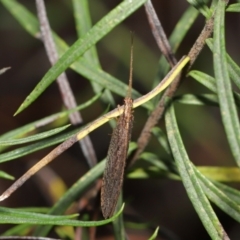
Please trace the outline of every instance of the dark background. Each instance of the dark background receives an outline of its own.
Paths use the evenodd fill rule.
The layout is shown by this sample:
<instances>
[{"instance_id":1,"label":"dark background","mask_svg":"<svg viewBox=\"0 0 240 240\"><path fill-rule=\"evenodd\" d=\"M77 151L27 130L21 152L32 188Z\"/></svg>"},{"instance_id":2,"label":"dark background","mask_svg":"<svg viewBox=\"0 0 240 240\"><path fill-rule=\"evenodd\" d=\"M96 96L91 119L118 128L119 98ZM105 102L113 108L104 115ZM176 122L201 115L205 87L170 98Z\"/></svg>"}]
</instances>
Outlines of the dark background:
<instances>
[{"instance_id":1,"label":"dark background","mask_svg":"<svg viewBox=\"0 0 240 240\"><path fill-rule=\"evenodd\" d=\"M62 104L56 83L52 84L30 107L16 117L12 115L50 67L43 45L39 40L35 39L26 32L0 3L0 68L11 66L11 70L0 76L0 134L62 110ZM124 185L124 196L130 203L129 211L134 213L146 222L150 222L154 225L166 228L171 231L182 239L209 239L188 198L181 182L166 179L144 180L133 180L127 179ZM102 68L107 72L127 83L129 72L130 31L134 31L135 36L134 53L134 74L133 87L143 94L152 89L153 78L156 74L158 61L161 55L151 33L143 7L96 44ZM214 107L198 107L176 104L177 119L184 142L191 160L197 165L226 166L235 166L227 143L218 108ZM72 10L71 1L63 0L47 0L46 4L50 23L53 29L70 45L77 39ZM63 154L49 166L70 186L89 169L77 145L70 150ZM25 184L7 200L1 203L5 206L12 207L35 206L46 206L50 204L45 195L39 188L40 180L34 177ZM168 37L170 35L175 25L188 6L188 2L181 0L153 1L152 1ZM226 33L227 49L232 58L239 64L240 60L239 49L239 15L235 13L226 13ZM50 148L19 159L2 164L1 168L17 178L27 170L31 161L40 159L48 153ZM94 95L91 86L88 81L70 70L66 70L74 93L79 104L84 102ZM90 134L99 160L103 159L106 155L112 129L106 125ZM178 59L189 51L204 25L204 18L200 15L186 37L177 54ZM121 1L107 0L103 1L89 0L93 24ZM238 224L216 208L219 217L231 239L239 239L240 232ZM192 68L213 74L211 52L206 47ZM86 123L98 117L108 107L99 101L81 113ZM140 108L135 110L135 119L132 140L135 142L147 117L146 110ZM178 93L188 92L197 94L208 91L188 77L181 87ZM153 139L147 149L162 154L157 141ZM35 13L34 1L22 0L20 2ZM0 191L2 192L10 185L10 181L1 180ZM116 103L121 104L123 98L116 96ZM165 122L161 121L160 126L164 126ZM140 239L139 235L136 239Z\"/></svg>"}]
</instances>

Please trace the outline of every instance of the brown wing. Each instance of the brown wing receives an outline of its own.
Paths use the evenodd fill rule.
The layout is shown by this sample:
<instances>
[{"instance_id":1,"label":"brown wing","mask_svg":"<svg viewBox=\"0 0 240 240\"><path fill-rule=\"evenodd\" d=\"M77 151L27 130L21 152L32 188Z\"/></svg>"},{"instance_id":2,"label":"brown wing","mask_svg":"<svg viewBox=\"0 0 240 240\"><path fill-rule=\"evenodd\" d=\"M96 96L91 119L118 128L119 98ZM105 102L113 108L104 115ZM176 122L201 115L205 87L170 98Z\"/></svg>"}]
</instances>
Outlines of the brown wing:
<instances>
[{"instance_id":1,"label":"brown wing","mask_svg":"<svg viewBox=\"0 0 240 240\"><path fill-rule=\"evenodd\" d=\"M102 187L101 192L101 205L102 211L104 218L108 218L113 215L122 186L123 181L124 171L127 154L129 143L131 137L132 123L133 119L132 110L132 99L126 97L125 101L125 105L123 114L119 118L116 128L114 129L110 143L107 157L107 161L103 177Z\"/></svg>"}]
</instances>

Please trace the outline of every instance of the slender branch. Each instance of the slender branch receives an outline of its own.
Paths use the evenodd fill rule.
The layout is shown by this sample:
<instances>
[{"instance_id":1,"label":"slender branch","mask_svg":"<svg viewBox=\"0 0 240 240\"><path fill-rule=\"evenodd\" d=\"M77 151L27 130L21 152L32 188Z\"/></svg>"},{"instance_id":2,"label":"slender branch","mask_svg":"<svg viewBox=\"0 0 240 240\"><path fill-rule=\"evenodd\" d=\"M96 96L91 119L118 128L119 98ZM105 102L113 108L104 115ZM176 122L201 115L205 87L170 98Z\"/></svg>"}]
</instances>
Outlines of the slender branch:
<instances>
[{"instance_id":1,"label":"slender branch","mask_svg":"<svg viewBox=\"0 0 240 240\"><path fill-rule=\"evenodd\" d=\"M205 44L205 40L210 37L213 31L214 23L214 13L213 15L206 23L204 27L196 41L190 50L188 54L188 55L190 58L190 63L188 67L188 72L192 66L200 53L202 50Z\"/></svg>"},{"instance_id":2,"label":"slender branch","mask_svg":"<svg viewBox=\"0 0 240 240\"><path fill-rule=\"evenodd\" d=\"M33 175L43 167L49 163L66 150L70 147L76 142L85 137L91 132L102 125L110 120L110 119L115 118L122 114L124 110L124 105L113 110L92 122L85 127L79 132L71 137L67 140L58 146L36 164L6 190L0 197L0 202L7 198L17 189ZM141 97L133 101L133 109L145 103L150 100L166 88L175 78L189 61L189 57L183 57L179 62L167 75L152 91Z\"/></svg>"},{"instance_id":3,"label":"slender branch","mask_svg":"<svg viewBox=\"0 0 240 240\"><path fill-rule=\"evenodd\" d=\"M162 53L166 58L172 68L176 65L177 61L172 50L169 42L167 38L161 23L158 17L152 4L151 0L148 0L144 5L148 21L154 37L156 41L158 46Z\"/></svg>"},{"instance_id":4,"label":"slender branch","mask_svg":"<svg viewBox=\"0 0 240 240\"><path fill-rule=\"evenodd\" d=\"M56 48L51 32L50 26L48 20L45 7L44 0L36 0L36 4L37 12L40 24L41 35L48 57L50 61L51 65L53 65L57 62L58 58L58 54ZM63 102L67 109L75 108L77 106L76 101L73 94L66 75L65 72L58 77L57 82L62 98ZM96 166L97 160L96 155L91 141L88 135L86 138L80 141L80 145L90 167ZM74 112L69 115L69 118L72 124L75 125L81 124L83 121L80 112Z\"/></svg>"}]
</instances>

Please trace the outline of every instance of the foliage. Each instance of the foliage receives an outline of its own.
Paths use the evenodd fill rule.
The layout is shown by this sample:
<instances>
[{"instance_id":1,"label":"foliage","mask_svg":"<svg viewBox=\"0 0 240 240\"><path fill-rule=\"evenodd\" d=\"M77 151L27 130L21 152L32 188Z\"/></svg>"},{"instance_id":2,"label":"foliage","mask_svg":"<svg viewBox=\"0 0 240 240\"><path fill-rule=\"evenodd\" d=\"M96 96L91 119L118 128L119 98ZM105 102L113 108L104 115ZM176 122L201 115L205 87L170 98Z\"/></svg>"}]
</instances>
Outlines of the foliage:
<instances>
[{"instance_id":1,"label":"foliage","mask_svg":"<svg viewBox=\"0 0 240 240\"><path fill-rule=\"evenodd\" d=\"M170 180L181 181L192 204L198 216L211 239L229 239L228 234L218 217L212 203L236 221L240 223L240 191L223 183L239 182L240 150L240 129L238 113L239 104L240 68L229 55L226 49L225 18L229 14L240 12L240 3L230 4L223 0L206 1L202 0L189 1L187 8L177 23L169 39L171 51L175 54L182 45L185 38L199 15L203 16L207 22L214 18L213 36L205 41L211 53L214 68L209 71L197 65L197 69L183 69L182 74L182 82L186 76L192 79L203 92L193 90L189 93L175 94L164 99L166 106L164 117L165 123L164 127L155 126L151 131L153 137L164 152L163 154L153 147L149 150L144 148L136 162L128 167L126 176L130 179L146 180L166 178ZM72 0L71 5L73 12L78 38L70 47L57 33L51 31L58 51L59 59L45 74L34 89L26 98L16 112L17 115L29 108L60 74L69 68L89 81L94 91L94 96L77 108L46 117L7 132L0 136L0 162L15 161L24 156L56 144L61 144L46 157L54 155L49 162L76 142L86 136L92 131L122 113L123 108L119 107L103 116L99 116L85 127L72 130L62 133L68 126L66 117L76 111L84 108L91 109L93 103L100 102L106 107L115 105L113 93L125 98L128 86L119 79L109 74L101 68L100 57L96 49L96 44L101 43L106 35L114 31L116 27L128 34L122 23L132 15L140 8L146 8L149 1L143 0L128 0L122 1L92 26L92 20L87 0ZM88 219L74 220L78 215L64 215L76 200L85 197L86 190L93 188L98 192L99 188L97 182L104 170L105 159L93 167L77 180L54 204L51 208L41 213L42 208L28 209L0 208L0 224L16 224L1 235L5 236L17 236L30 234L43 237L48 235L51 229L55 226L96 227L113 221L113 227L116 239L124 239L126 235L125 230L130 225L122 214L123 208L122 201L128 201L120 198L116 213L111 219L101 220L99 213L95 218L90 214L86 214ZM236 166L231 166L230 161L226 161L228 166L223 168L220 162L215 166L195 166L194 161L195 154L189 153L187 145L195 139L201 142L201 131L195 130L191 137L191 124L181 117L185 112L179 112L179 105L195 108L210 108L198 120L197 124L206 125L203 119L212 118L211 109L219 110L223 126L222 131L230 148ZM163 56L159 59L157 74L152 79L148 78L148 85L153 91L143 96L133 88L134 108L140 106L144 115L150 115L157 105L159 99L164 97L166 92L152 99L172 83L179 73L192 58L190 53L184 60L174 67ZM31 36L39 38L39 24L36 16L17 0L0 0L1 4ZM173 235L165 232L155 224L147 223L144 228L152 230L152 236L148 239L155 239L162 234L167 235L168 239L174 239ZM139 148L139 143L132 142L129 151L130 160ZM0 178L14 179L9 172L0 171ZM152 52L142 43L140 38L136 36L136 44L142 45L143 51ZM69 235L64 228L56 229L60 237ZM27 144L11 150L9 146L23 144ZM43 125L50 130L39 133ZM165 80L155 88L159 80L166 76ZM135 75L142 77L140 68ZM96 203L94 210L97 214L99 207ZM100 196L96 194L92 197L96 200ZM187 134L183 133L181 127L186 129ZM166 75L171 65L172 71ZM188 225L189 218L185 223L186 229ZM101 8L100 3L96 3L97 7ZM151 140L148 145L155 144ZM152 76L147 71L146 76ZM3 69L0 74L5 74ZM60 150L60 146L66 148ZM1 200L9 196L5 195Z\"/></svg>"}]
</instances>

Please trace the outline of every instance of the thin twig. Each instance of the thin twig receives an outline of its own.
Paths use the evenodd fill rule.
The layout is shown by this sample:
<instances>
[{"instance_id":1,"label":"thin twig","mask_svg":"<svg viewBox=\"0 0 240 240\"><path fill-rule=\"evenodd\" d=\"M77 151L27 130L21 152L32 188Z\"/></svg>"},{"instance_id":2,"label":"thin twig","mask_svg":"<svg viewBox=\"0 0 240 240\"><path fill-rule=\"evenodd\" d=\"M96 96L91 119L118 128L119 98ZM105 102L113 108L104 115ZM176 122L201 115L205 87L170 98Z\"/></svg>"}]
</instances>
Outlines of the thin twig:
<instances>
[{"instance_id":1,"label":"thin twig","mask_svg":"<svg viewBox=\"0 0 240 240\"><path fill-rule=\"evenodd\" d=\"M56 63L58 59L58 55L54 41L51 32L50 26L48 20L44 3L44 0L36 0L36 4L37 12L40 24L41 36L43 42L49 59L52 66ZM64 104L67 109L75 108L77 105L70 86L65 72L58 77L57 82ZM91 141L88 135L80 141L80 145L82 149L83 153L87 160L90 167L96 166L97 160L96 155ZM75 125L81 124L83 121L80 112L74 112L69 115L69 118L72 124Z\"/></svg>"},{"instance_id":2,"label":"thin twig","mask_svg":"<svg viewBox=\"0 0 240 240\"><path fill-rule=\"evenodd\" d=\"M158 46L162 53L165 57L169 63L172 69L175 65L176 65L177 61L172 50L169 42L167 38L161 23L158 17L152 4L151 0L148 0L144 5L146 13L150 27L152 31L152 33L156 41Z\"/></svg>"},{"instance_id":3,"label":"thin twig","mask_svg":"<svg viewBox=\"0 0 240 240\"><path fill-rule=\"evenodd\" d=\"M200 53L202 50L205 44L206 39L210 37L213 31L214 23L214 13L211 18L207 21L204 27L196 41L193 46L190 50L188 54L188 55L190 58L190 63L187 71L189 71Z\"/></svg>"},{"instance_id":4,"label":"thin twig","mask_svg":"<svg viewBox=\"0 0 240 240\"><path fill-rule=\"evenodd\" d=\"M142 153L149 142L151 137L151 130L159 121L162 117L166 106L166 101L168 98L172 98L176 91L179 85L181 80L180 76L178 76L167 89L161 98L155 109L151 114L147 120L143 129L138 139L137 143L138 147L130 161L131 165L138 159L141 153ZM214 13L211 18L207 21L202 31L193 46L188 54L190 58L190 63L187 69L183 75L184 77L190 69L203 48L205 44L205 40L210 37L213 31ZM163 43L167 41L162 38L166 35L162 33L161 25L153 12L155 12L150 1L150 0L145 4L145 6L150 25L152 29L154 37L158 43L161 39ZM174 60L174 56L163 51L163 52L172 67L173 61L170 57L166 56L172 56ZM156 37L155 37L156 33L160 34ZM154 29L158 27L158 30ZM163 44L157 44L162 46Z\"/></svg>"},{"instance_id":5,"label":"thin twig","mask_svg":"<svg viewBox=\"0 0 240 240\"><path fill-rule=\"evenodd\" d=\"M79 132L71 137L67 140L58 146L54 149L29 170L6 190L0 197L0 202L7 198L17 189L33 175L43 167L49 163L66 150L70 147L76 142L88 135L91 132L102 125L110 120L110 119L115 118L122 114L124 110L124 105L115 109L90 123ZM141 97L137 99L133 102L133 109L145 103L150 100L162 91L172 82L182 69L189 61L189 57L183 57L179 62L166 76L152 91Z\"/></svg>"}]
</instances>

